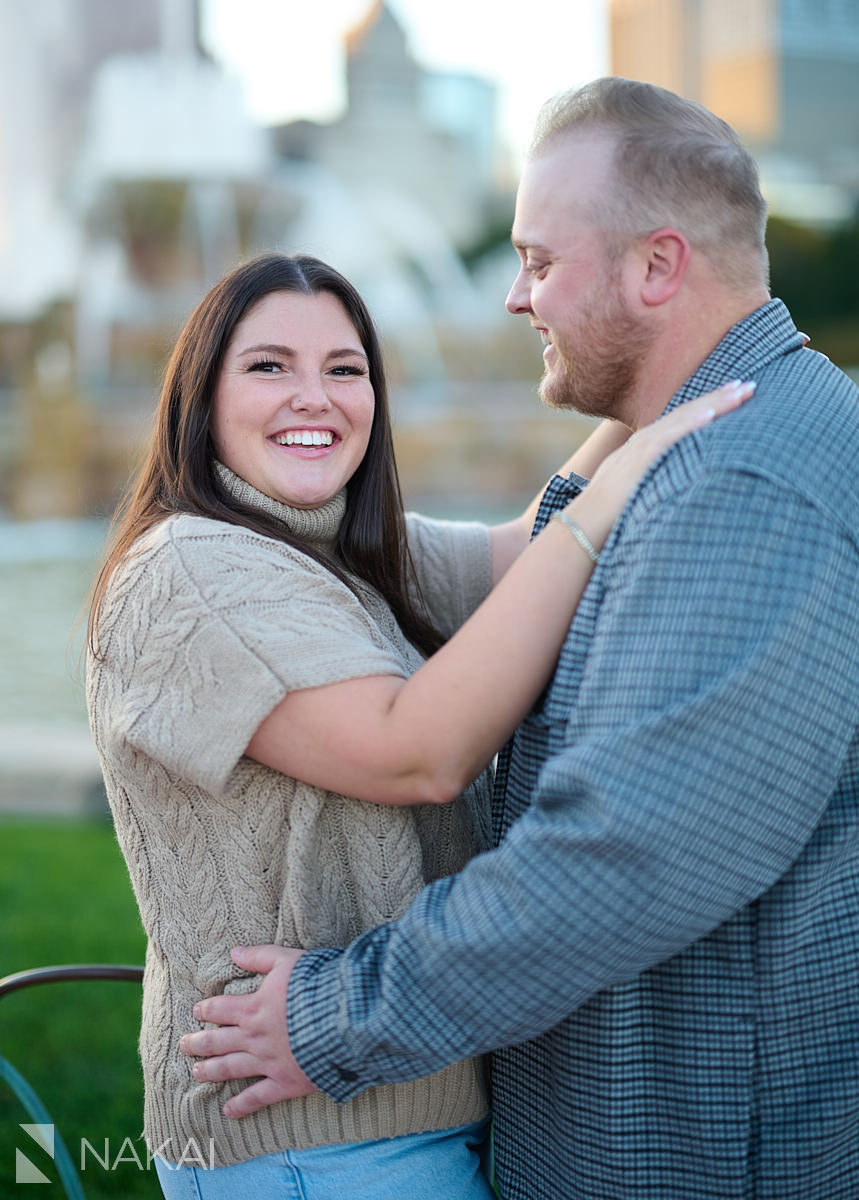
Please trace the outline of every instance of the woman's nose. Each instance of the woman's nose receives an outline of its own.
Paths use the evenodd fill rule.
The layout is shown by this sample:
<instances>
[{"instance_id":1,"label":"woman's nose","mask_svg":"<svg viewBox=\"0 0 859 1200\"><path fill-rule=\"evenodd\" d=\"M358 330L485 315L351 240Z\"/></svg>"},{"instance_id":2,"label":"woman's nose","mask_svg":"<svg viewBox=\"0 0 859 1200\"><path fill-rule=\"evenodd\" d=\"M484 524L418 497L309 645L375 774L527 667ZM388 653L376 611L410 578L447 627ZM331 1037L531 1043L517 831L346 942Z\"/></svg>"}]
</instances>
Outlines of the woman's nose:
<instances>
[{"instance_id":1,"label":"woman's nose","mask_svg":"<svg viewBox=\"0 0 859 1200\"><path fill-rule=\"evenodd\" d=\"M294 411L324 411L331 408L331 403L325 385L325 381L317 376L299 379L289 402L291 407Z\"/></svg>"}]
</instances>

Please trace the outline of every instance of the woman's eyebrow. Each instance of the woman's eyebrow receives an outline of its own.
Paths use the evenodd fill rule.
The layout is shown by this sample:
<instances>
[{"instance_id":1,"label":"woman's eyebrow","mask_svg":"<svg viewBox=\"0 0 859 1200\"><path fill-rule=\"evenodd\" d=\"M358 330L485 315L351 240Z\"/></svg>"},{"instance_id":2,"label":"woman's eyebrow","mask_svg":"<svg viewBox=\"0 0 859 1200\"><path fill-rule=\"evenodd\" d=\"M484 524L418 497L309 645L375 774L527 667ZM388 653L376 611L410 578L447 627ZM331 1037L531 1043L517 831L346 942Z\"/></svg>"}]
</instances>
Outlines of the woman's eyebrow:
<instances>
[{"instance_id":1,"label":"woman's eyebrow","mask_svg":"<svg viewBox=\"0 0 859 1200\"><path fill-rule=\"evenodd\" d=\"M286 345L266 343L267 344L257 344L238 351L239 356L253 353L265 352L279 355L283 357L294 357L296 353L294 349Z\"/></svg>"},{"instance_id":2,"label":"woman's eyebrow","mask_svg":"<svg viewBox=\"0 0 859 1200\"><path fill-rule=\"evenodd\" d=\"M334 358L340 358L350 356L356 356L360 357L366 361L368 357L362 349L353 347L346 347L339 349L332 350L325 356L329 359Z\"/></svg>"},{"instance_id":3,"label":"woman's eyebrow","mask_svg":"<svg viewBox=\"0 0 859 1200\"><path fill-rule=\"evenodd\" d=\"M262 343L241 349L237 352L239 356L263 352L289 358L295 356L297 352L294 348L282 344ZM344 347L331 350L326 354L326 359L339 358L350 356L357 356L366 360L367 356L362 349L354 347Z\"/></svg>"}]
</instances>

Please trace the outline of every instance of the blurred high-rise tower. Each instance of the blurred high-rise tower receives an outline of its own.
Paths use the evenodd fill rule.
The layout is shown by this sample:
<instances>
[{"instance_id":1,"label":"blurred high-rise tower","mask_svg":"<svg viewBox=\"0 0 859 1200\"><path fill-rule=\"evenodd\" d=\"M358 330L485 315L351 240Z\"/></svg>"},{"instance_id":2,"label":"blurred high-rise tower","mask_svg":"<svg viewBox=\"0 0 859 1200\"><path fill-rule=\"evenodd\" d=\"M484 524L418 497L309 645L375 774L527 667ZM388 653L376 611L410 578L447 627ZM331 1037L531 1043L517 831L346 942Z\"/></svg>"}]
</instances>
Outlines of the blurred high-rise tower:
<instances>
[{"instance_id":1,"label":"blurred high-rise tower","mask_svg":"<svg viewBox=\"0 0 859 1200\"><path fill-rule=\"evenodd\" d=\"M701 102L733 125L762 163L765 177L778 194L787 198L790 181L794 199L800 201L803 181L825 208L827 188L832 202L834 190L840 190L846 209L859 195L859 4L854 0L610 0L612 73L647 80Z\"/></svg>"}]
</instances>

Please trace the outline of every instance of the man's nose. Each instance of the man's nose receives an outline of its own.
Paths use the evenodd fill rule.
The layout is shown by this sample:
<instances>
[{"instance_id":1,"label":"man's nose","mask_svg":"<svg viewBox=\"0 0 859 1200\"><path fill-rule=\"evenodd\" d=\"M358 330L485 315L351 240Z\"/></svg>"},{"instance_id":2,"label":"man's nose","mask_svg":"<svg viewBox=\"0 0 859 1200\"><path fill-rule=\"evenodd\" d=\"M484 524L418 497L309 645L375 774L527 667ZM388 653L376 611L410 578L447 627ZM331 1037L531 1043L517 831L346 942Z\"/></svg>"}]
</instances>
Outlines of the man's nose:
<instances>
[{"instance_id":1,"label":"man's nose","mask_svg":"<svg viewBox=\"0 0 859 1200\"><path fill-rule=\"evenodd\" d=\"M505 304L508 311L516 316L530 312L530 288L529 281L524 270L520 270L515 278L506 299Z\"/></svg>"}]
</instances>

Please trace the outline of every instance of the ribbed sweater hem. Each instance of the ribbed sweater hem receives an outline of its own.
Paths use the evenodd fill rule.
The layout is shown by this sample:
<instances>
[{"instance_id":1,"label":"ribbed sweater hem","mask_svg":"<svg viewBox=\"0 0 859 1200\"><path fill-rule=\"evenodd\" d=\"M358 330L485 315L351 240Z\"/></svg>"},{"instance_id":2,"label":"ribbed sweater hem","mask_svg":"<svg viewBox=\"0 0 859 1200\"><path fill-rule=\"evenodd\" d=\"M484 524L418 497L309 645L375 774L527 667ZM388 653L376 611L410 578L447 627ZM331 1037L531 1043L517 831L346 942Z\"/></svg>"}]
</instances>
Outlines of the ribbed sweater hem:
<instances>
[{"instance_id":1,"label":"ribbed sweater hem","mask_svg":"<svg viewBox=\"0 0 859 1200\"><path fill-rule=\"evenodd\" d=\"M415 1133L452 1128L484 1118L488 1109L482 1066L478 1060L470 1060L411 1083L388 1085L370 1089L342 1106L320 1093L269 1106L250 1116L233 1121L223 1116L221 1108L229 1096L241 1090L250 1081L234 1081L228 1084L194 1084L179 1097L147 1086L144 1136L150 1152L170 1162L198 1166L225 1166L284 1150L397 1137Z\"/></svg>"}]
</instances>

